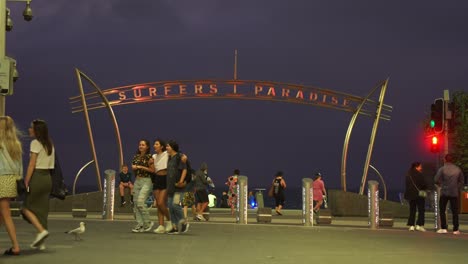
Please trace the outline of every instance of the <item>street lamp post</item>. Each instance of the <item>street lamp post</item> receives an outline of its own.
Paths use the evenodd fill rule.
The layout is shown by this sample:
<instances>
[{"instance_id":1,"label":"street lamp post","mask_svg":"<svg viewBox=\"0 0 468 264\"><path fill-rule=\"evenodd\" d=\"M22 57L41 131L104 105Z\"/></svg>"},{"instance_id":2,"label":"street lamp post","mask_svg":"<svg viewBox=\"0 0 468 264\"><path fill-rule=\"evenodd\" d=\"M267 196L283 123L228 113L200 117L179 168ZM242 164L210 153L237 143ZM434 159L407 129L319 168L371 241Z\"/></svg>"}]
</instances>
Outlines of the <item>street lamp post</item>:
<instances>
[{"instance_id":1,"label":"street lamp post","mask_svg":"<svg viewBox=\"0 0 468 264\"><path fill-rule=\"evenodd\" d=\"M32 18L32 12L30 6L30 2L33 0L0 0L0 63L4 64L7 60L6 53L6 21L7 19L6 14L7 10L6 6L6 2L26 2L26 8L23 13L24 19L29 22ZM8 62L9 65L7 70L3 71L6 67L2 65L2 72L0 72L0 83L8 86L7 92L12 88L12 82L9 81L11 77L10 74L12 65ZM1 93L0 96L0 116L4 116L6 107L6 96L9 94L5 94Z\"/></svg>"}]
</instances>

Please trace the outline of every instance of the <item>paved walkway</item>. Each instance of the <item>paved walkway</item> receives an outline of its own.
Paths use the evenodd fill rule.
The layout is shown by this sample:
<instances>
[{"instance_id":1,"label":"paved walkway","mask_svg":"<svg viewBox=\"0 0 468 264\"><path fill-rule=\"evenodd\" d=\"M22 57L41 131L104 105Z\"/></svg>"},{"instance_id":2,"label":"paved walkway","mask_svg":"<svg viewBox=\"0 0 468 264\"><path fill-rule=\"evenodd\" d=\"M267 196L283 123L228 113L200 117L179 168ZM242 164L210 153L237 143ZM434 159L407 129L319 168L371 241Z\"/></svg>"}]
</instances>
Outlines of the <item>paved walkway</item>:
<instances>
[{"instance_id":1,"label":"paved walkway","mask_svg":"<svg viewBox=\"0 0 468 264\"><path fill-rule=\"evenodd\" d=\"M90 214L84 219L72 218L70 214L51 214L49 222L51 235L47 240L47 249L42 252L29 249L28 245L34 238L34 229L20 218L15 218L22 250L22 256L0 256L0 263L44 263L49 264L56 263L65 264L84 263L88 264L97 263L188 263L192 264L221 263L266 263L270 264L283 263L449 263L466 263L467 259L468 233L457 236L451 234L441 235L434 232L408 232L405 226L405 219L396 219L394 228L367 229L367 219L354 217L333 218L332 225L305 227L300 224L300 210L284 210L284 216L274 216L271 224L257 224L253 213L248 215L252 223L247 225L236 224L227 210L212 210L210 222L193 222L188 233L177 235L146 233L135 234L130 231L134 224L132 214L117 214L114 221L101 220L100 214ZM80 221L86 222L88 228L81 241L76 241L64 231L77 227ZM10 244L6 233L3 228L0 232L0 248L3 252ZM463 223L460 230L468 230L467 215L462 215Z\"/></svg>"}]
</instances>

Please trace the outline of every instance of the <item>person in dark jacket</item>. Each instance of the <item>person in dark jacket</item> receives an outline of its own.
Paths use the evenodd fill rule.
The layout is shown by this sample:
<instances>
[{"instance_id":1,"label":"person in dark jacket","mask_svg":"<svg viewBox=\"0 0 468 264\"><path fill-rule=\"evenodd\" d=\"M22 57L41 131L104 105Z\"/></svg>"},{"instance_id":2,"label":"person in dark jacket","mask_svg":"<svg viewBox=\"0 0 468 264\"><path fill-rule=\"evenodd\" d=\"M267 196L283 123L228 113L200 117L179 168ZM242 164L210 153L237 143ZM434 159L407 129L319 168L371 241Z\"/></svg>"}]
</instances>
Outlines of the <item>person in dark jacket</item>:
<instances>
[{"instance_id":1,"label":"person in dark jacket","mask_svg":"<svg viewBox=\"0 0 468 264\"><path fill-rule=\"evenodd\" d=\"M422 172L422 164L419 162L413 162L410 169L407 173L405 183L406 188L404 198L409 202L410 208L407 224L409 227L409 231L413 231L415 230L425 232L424 224L425 220L425 197L421 197L419 194L419 191L423 191L427 189ZM415 225L416 208L418 212L418 217Z\"/></svg>"},{"instance_id":2,"label":"person in dark jacket","mask_svg":"<svg viewBox=\"0 0 468 264\"><path fill-rule=\"evenodd\" d=\"M450 201L451 210L452 214L453 228L453 235L460 235L459 226L459 219L458 215L459 211L459 194L461 189L464 184L464 176L462 170L452 162L455 160L451 154L447 154L444 159L445 161L444 165L440 168L435 176L435 181L437 185L441 187L441 193L439 202L439 206L441 223L441 229L438 230L437 233L444 234L448 232L447 230L446 211L447 202Z\"/></svg>"}]
</instances>

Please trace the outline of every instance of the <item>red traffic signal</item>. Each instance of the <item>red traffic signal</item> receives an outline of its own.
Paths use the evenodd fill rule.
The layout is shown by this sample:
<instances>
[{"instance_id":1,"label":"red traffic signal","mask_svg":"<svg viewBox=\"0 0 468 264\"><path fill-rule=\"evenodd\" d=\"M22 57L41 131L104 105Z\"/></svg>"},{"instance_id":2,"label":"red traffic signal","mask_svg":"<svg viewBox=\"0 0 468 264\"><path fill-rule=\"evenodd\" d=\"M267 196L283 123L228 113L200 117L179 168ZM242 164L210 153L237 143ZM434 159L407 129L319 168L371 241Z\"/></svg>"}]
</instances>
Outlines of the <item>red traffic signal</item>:
<instances>
[{"instance_id":1,"label":"red traffic signal","mask_svg":"<svg viewBox=\"0 0 468 264\"><path fill-rule=\"evenodd\" d=\"M430 149L432 153L436 153L440 152L440 141L438 136L436 135L435 135L431 137L431 145Z\"/></svg>"}]
</instances>

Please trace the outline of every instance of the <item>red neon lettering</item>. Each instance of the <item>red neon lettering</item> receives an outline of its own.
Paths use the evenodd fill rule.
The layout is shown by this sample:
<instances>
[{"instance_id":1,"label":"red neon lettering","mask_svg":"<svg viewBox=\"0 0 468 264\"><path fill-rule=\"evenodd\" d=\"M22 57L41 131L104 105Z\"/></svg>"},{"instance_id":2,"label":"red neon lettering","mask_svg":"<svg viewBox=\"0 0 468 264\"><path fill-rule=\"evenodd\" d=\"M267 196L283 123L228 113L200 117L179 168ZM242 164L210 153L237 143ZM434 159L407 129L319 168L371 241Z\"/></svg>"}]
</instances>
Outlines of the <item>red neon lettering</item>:
<instances>
[{"instance_id":1,"label":"red neon lettering","mask_svg":"<svg viewBox=\"0 0 468 264\"><path fill-rule=\"evenodd\" d=\"M316 101L318 98L318 94L316 93L311 92L310 95L309 100L314 101Z\"/></svg>"},{"instance_id":2,"label":"red neon lettering","mask_svg":"<svg viewBox=\"0 0 468 264\"><path fill-rule=\"evenodd\" d=\"M127 96L126 98L125 92L119 92L119 100L126 100Z\"/></svg>"},{"instance_id":3,"label":"red neon lettering","mask_svg":"<svg viewBox=\"0 0 468 264\"><path fill-rule=\"evenodd\" d=\"M202 94L204 92L202 91L203 85L199 84L195 84L195 94L199 94L198 93Z\"/></svg>"},{"instance_id":4,"label":"red neon lettering","mask_svg":"<svg viewBox=\"0 0 468 264\"><path fill-rule=\"evenodd\" d=\"M282 97L289 97L290 89L287 89L283 88L282 91Z\"/></svg>"},{"instance_id":5,"label":"red neon lettering","mask_svg":"<svg viewBox=\"0 0 468 264\"><path fill-rule=\"evenodd\" d=\"M165 96L167 96L171 91L171 86L169 85L164 85Z\"/></svg>"},{"instance_id":6,"label":"red neon lettering","mask_svg":"<svg viewBox=\"0 0 468 264\"><path fill-rule=\"evenodd\" d=\"M149 96L157 96L156 92L156 88L154 87L149 87Z\"/></svg>"},{"instance_id":7,"label":"red neon lettering","mask_svg":"<svg viewBox=\"0 0 468 264\"><path fill-rule=\"evenodd\" d=\"M180 84L182 85L179 85L179 93L180 95L187 94L186 88L188 87L184 84Z\"/></svg>"},{"instance_id":8,"label":"red neon lettering","mask_svg":"<svg viewBox=\"0 0 468 264\"><path fill-rule=\"evenodd\" d=\"M134 89L134 97L136 98L140 98L142 96L141 93L141 89Z\"/></svg>"},{"instance_id":9,"label":"red neon lettering","mask_svg":"<svg viewBox=\"0 0 468 264\"><path fill-rule=\"evenodd\" d=\"M298 90L296 95L296 99L304 99L303 93L302 90Z\"/></svg>"},{"instance_id":10,"label":"red neon lettering","mask_svg":"<svg viewBox=\"0 0 468 264\"><path fill-rule=\"evenodd\" d=\"M337 103L338 105L338 99L337 98L333 96L331 99L331 103L336 105Z\"/></svg>"},{"instance_id":11,"label":"red neon lettering","mask_svg":"<svg viewBox=\"0 0 468 264\"><path fill-rule=\"evenodd\" d=\"M274 87L270 87L267 94L269 96L276 96L275 88Z\"/></svg>"},{"instance_id":12,"label":"red neon lettering","mask_svg":"<svg viewBox=\"0 0 468 264\"><path fill-rule=\"evenodd\" d=\"M258 95L263 89L263 87L261 86L255 85L255 95Z\"/></svg>"},{"instance_id":13,"label":"red neon lettering","mask_svg":"<svg viewBox=\"0 0 468 264\"><path fill-rule=\"evenodd\" d=\"M215 84L211 84L210 87L210 92L208 93L212 94L216 94L218 92L217 85Z\"/></svg>"}]
</instances>

